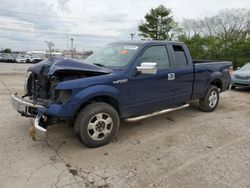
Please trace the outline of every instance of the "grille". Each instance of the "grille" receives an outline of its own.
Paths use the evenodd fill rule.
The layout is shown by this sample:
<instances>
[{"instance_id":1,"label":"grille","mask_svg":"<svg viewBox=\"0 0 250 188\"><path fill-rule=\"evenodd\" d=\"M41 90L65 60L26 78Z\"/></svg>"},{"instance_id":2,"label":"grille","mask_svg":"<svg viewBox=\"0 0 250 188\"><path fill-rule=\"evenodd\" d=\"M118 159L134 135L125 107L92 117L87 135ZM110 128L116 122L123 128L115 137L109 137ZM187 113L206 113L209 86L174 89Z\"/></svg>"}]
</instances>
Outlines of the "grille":
<instances>
[{"instance_id":1,"label":"grille","mask_svg":"<svg viewBox=\"0 0 250 188\"><path fill-rule=\"evenodd\" d=\"M237 79L246 80L250 80L250 76L245 76L235 75L236 80Z\"/></svg>"},{"instance_id":2,"label":"grille","mask_svg":"<svg viewBox=\"0 0 250 188\"><path fill-rule=\"evenodd\" d=\"M42 99L49 99L51 96L51 85L49 81L44 77L42 76L40 76L34 73L32 73L29 77L27 83L27 94L32 97L33 100Z\"/></svg>"}]
</instances>

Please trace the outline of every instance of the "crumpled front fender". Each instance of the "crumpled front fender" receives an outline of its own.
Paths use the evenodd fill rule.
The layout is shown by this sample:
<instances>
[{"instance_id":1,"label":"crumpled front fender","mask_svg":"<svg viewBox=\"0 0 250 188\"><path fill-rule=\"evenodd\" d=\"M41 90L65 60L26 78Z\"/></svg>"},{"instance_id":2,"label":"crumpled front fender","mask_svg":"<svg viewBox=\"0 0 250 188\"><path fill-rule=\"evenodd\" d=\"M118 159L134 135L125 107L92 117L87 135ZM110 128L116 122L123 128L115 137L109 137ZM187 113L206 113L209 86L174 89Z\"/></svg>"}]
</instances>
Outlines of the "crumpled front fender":
<instances>
[{"instance_id":1,"label":"crumpled front fender","mask_svg":"<svg viewBox=\"0 0 250 188\"><path fill-rule=\"evenodd\" d=\"M39 112L43 113L43 114L61 118L69 118L74 116L77 111L81 106L83 103L94 97L102 96L106 96L111 97L116 100L119 104L122 102L120 98L121 94L119 90L114 87L107 85L96 85L84 89L80 91L70 98L70 99L67 103L63 104L52 104L50 105L46 108L39 109Z\"/></svg>"}]
</instances>

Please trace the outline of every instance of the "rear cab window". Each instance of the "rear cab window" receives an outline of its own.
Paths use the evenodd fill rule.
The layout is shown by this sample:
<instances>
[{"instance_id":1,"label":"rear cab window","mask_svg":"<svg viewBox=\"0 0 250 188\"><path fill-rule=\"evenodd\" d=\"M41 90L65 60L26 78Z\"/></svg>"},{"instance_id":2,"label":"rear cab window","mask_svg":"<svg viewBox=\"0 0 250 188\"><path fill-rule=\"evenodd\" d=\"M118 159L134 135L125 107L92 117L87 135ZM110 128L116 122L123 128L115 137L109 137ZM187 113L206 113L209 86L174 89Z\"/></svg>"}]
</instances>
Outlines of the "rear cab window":
<instances>
[{"instance_id":1,"label":"rear cab window","mask_svg":"<svg viewBox=\"0 0 250 188\"><path fill-rule=\"evenodd\" d=\"M176 67L183 67L188 65L188 62L186 54L182 46L180 45L172 45L173 50L174 54L175 64Z\"/></svg>"}]
</instances>

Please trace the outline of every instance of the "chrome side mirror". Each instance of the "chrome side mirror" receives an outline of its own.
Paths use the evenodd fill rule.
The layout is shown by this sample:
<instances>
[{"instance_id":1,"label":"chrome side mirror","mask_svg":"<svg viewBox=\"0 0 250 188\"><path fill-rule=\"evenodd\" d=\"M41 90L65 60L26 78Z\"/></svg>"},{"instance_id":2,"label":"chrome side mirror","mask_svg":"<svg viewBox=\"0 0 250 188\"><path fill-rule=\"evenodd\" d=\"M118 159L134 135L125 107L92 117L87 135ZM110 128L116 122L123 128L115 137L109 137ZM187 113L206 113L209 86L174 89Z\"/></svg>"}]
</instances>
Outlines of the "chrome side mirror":
<instances>
[{"instance_id":1,"label":"chrome side mirror","mask_svg":"<svg viewBox=\"0 0 250 188\"><path fill-rule=\"evenodd\" d=\"M142 62L141 65L136 67L136 70L142 74L156 74L157 72L157 63L155 62Z\"/></svg>"}]
</instances>

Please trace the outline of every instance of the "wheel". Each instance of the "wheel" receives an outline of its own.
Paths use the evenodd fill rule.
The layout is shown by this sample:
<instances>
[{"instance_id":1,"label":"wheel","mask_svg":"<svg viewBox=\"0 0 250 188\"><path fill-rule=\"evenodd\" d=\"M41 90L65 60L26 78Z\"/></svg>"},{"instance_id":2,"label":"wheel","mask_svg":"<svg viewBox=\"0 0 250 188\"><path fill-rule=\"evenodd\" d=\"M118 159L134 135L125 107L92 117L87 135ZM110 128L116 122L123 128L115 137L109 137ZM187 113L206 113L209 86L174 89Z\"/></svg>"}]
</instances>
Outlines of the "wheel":
<instances>
[{"instance_id":1,"label":"wheel","mask_svg":"<svg viewBox=\"0 0 250 188\"><path fill-rule=\"evenodd\" d=\"M233 85L231 85L231 89L235 89L236 87Z\"/></svg>"},{"instance_id":2,"label":"wheel","mask_svg":"<svg viewBox=\"0 0 250 188\"><path fill-rule=\"evenodd\" d=\"M79 137L83 144L89 147L93 148L102 146L107 144L111 142L116 133L118 132L120 123L120 119L117 111L110 105L106 103L101 102L97 102L88 105L80 112L75 121L75 130L78 130Z\"/></svg>"},{"instance_id":3,"label":"wheel","mask_svg":"<svg viewBox=\"0 0 250 188\"><path fill-rule=\"evenodd\" d=\"M205 97L199 100L199 104L200 110L207 112L211 112L215 110L218 104L219 100L219 89L215 86L210 85L208 88L207 92L206 93Z\"/></svg>"}]
</instances>

